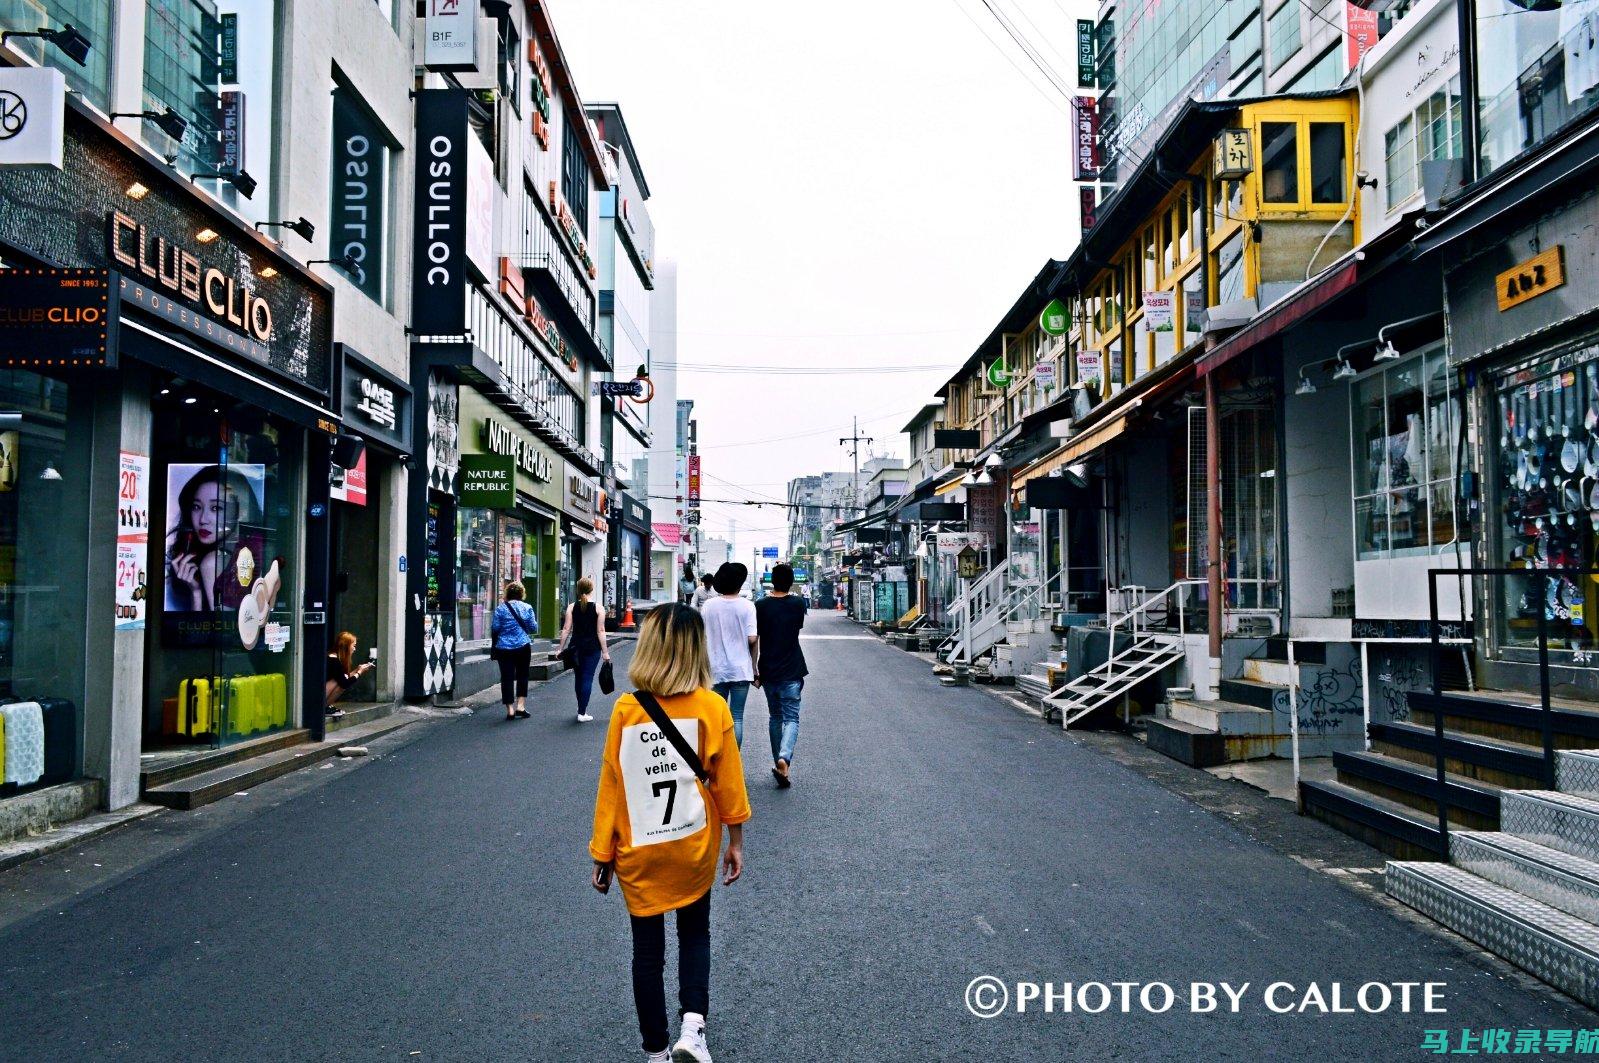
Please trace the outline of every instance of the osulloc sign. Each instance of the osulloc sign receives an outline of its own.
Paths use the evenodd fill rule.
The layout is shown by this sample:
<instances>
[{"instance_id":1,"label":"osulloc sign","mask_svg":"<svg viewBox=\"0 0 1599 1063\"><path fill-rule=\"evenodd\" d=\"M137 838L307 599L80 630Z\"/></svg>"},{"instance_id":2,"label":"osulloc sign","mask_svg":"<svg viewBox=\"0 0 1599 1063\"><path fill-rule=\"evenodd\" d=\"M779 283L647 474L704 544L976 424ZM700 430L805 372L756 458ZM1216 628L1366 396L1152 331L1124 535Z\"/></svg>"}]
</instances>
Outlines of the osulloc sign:
<instances>
[{"instance_id":1,"label":"osulloc sign","mask_svg":"<svg viewBox=\"0 0 1599 1063\"><path fill-rule=\"evenodd\" d=\"M430 89L419 92L416 99L415 206L412 329L418 335L455 336L466 332L466 311L467 137L471 136L467 120L468 94L461 89Z\"/></svg>"}]
</instances>

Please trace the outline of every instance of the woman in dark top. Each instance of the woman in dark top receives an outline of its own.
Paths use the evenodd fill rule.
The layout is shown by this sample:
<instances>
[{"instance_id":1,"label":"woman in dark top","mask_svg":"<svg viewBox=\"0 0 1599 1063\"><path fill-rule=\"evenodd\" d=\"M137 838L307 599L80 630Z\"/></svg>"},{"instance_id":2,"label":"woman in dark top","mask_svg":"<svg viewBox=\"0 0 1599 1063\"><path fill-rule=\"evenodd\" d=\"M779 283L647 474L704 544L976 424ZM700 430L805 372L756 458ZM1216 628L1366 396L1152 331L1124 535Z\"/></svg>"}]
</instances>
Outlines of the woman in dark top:
<instances>
[{"instance_id":1,"label":"woman in dark top","mask_svg":"<svg viewBox=\"0 0 1599 1063\"><path fill-rule=\"evenodd\" d=\"M577 584L578 601L567 608L557 657L570 645L575 655L574 666L578 706L577 723L590 722L594 718L587 712L596 672L601 661L610 661L604 626L606 610L589 600L594 588L592 580L584 576Z\"/></svg>"},{"instance_id":2,"label":"woman in dark top","mask_svg":"<svg viewBox=\"0 0 1599 1063\"><path fill-rule=\"evenodd\" d=\"M341 710L333 710L334 704L346 694L374 665L367 661L357 666L353 666L353 656L357 643L357 638L353 633L346 631L338 633L332 651L327 655L325 694L329 715L340 716Z\"/></svg>"}]
</instances>

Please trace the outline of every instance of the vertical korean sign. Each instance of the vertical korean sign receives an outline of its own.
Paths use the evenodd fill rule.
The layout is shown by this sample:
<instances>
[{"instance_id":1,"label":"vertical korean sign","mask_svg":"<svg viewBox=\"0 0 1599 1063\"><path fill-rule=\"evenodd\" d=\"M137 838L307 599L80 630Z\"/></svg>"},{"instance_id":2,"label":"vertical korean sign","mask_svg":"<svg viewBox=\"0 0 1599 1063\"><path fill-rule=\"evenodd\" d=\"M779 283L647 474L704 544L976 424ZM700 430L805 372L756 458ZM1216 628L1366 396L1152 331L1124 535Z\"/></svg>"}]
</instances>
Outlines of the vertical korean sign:
<instances>
[{"instance_id":1,"label":"vertical korean sign","mask_svg":"<svg viewBox=\"0 0 1599 1063\"><path fill-rule=\"evenodd\" d=\"M1096 221L1097 207L1095 188L1090 185L1081 187L1079 193L1081 224L1081 231L1086 233L1094 227Z\"/></svg>"},{"instance_id":2,"label":"vertical korean sign","mask_svg":"<svg viewBox=\"0 0 1599 1063\"><path fill-rule=\"evenodd\" d=\"M1096 102L1093 97L1077 96L1071 99L1071 111L1073 130L1073 178L1079 181L1096 180L1099 170L1098 121Z\"/></svg>"},{"instance_id":3,"label":"vertical korean sign","mask_svg":"<svg viewBox=\"0 0 1599 1063\"><path fill-rule=\"evenodd\" d=\"M701 498L701 459L697 454L688 456L688 486L687 501L691 507L697 507Z\"/></svg>"},{"instance_id":4,"label":"vertical korean sign","mask_svg":"<svg viewBox=\"0 0 1599 1063\"><path fill-rule=\"evenodd\" d=\"M149 530L149 493L150 459L144 455L122 452L120 456L117 502L117 539L115 573L115 627L119 630L139 630L145 627Z\"/></svg>"},{"instance_id":5,"label":"vertical korean sign","mask_svg":"<svg viewBox=\"0 0 1599 1063\"><path fill-rule=\"evenodd\" d=\"M1094 88L1096 83L1096 58L1094 24L1093 20L1079 19L1076 23L1077 63L1078 86L1084 88Z\"/></svg>"},{"instance_id":6,"label":"vertical korean sign","mask_svg":"<svg viewBox=\"0 0 1599 1063\"><path fill-rule=\"evenodd\" d=\"M1367 8L1345 0L1346 28L1347 66L1351 69L1356 67L1365 53L1376 44L1379 36L1378 27L1378 14L1376 10Z\"/></svg>"}]
</instances>

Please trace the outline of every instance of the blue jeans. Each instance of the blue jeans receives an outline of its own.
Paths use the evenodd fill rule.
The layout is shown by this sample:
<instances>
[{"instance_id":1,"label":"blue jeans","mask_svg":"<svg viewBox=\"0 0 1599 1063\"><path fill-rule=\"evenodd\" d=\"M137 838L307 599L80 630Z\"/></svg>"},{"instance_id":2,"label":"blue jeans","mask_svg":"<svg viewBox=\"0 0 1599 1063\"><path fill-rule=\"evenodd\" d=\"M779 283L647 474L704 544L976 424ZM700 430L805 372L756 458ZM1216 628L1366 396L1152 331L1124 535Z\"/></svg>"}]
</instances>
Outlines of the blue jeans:
<instances>
[{"instance_id":1,"label":"blue jeans","mask_svg":"<svg viewBox=\"0 0 1599 1063\"><path fill-rule=\"evenodd\" d=\"M774 761L779 760L792 765L798 734L802 691L804 682L803 678L790 681L763 683L769 711L769 733Z\"/></svg>"},{"instance_id":2,"label":"blue jeans","mask_svg":"<svg viewBox=\"0 0 1599 1063\"><path fill-rule=\"evenodd\" d=\"M751 684L747 681L731 681L713 684L713 691L727 700L734 724L736 742L741 749L742 741L743 717L748 692Z\"/></svg>"},{"instance_id":3,"label":"blue jeans","mask_svg":"<svg viewBox=\"0 0 1599 1063\"><path fill-rule=\"evenodd\" d=\"M597 671L602 659L602 653L597 650L586 652L579 650L577 654L575 672L576 690L579 715L586 715Z\"/></svg>"}]
</instances>

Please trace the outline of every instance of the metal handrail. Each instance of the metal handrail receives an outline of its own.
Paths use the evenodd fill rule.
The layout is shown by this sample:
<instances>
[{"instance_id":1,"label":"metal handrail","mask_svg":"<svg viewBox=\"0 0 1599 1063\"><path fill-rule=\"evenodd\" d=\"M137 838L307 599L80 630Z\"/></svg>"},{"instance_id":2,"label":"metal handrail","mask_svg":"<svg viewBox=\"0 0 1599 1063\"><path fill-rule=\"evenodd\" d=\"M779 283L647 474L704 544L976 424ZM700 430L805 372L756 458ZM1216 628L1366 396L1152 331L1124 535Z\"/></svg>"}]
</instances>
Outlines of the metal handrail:
<instances>
[{"instance_id":1,"label":"metal handrail","mask_svg":"<svg viewBox=\"0 0 1599 1063\"><path fill-rule=\"evenodd\" d=\"M1135 640L1142 630L1138 621L1152 605L1166 600L1178 589L1193 585L1205 585L1207 581L1200 579L1184 579L1176 582L1164 590L1147 598L1115 620L1109 626L1110 641L1109 646L1110 656L1106 664L1113 664L1115 657L1115 640L1118 628L1127 620L1133 620L1133 635ZM1186 636L1186 613L1183 596L1178 594L1177 603L1179 622L1179 637ZM1115 674L1113 667L1107 672L1107 676Z\"/></svg>"},{"instance_id":2,"label":"metal handrail","mask_svg":"<svg viewBox=\"0 0 1599 1063\"><path fill-rule=\"evenodd\" d=\"M1546 603L1552 577L1590 577L1599 575L1599 569L1569 568L1509 568L1464 567L1452 569L1431 569L1428 573L1429 621L1429 656L1431 691L1436 698L1443 694L1439 663L1442 643L1439 629L1438 582L1439 577L1498 577L1543 578L1544 586L1537 605L1538 658L1544 783L1551 790L1555 785L1555 765L1549 655L1549 620ZM1448 799L1444 729L1445 713L1441 706L1433 705L1434 718L1436 801L1442 851L1447 859L1449 849Z\"/></svg>"}]
</instances>

